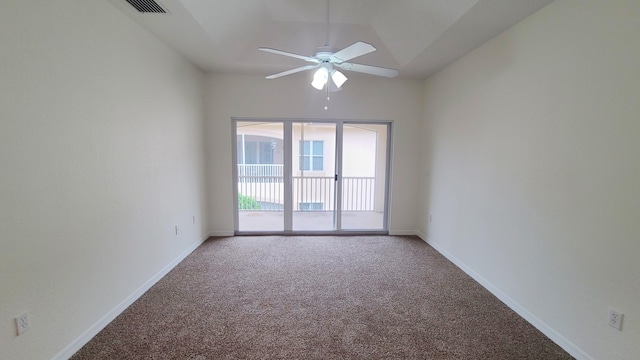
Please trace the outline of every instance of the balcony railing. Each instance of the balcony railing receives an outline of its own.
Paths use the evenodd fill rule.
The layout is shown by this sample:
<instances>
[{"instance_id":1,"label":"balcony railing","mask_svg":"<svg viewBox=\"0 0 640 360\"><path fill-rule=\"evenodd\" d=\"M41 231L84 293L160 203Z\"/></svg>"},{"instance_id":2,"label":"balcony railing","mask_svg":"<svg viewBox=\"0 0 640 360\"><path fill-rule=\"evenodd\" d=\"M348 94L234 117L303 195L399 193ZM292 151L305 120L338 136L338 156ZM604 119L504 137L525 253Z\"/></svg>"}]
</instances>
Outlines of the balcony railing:
<instances>
[{"instance_id":1,"label":"balcony railing","mask_svg":"<svg viewBox=\"0 0 640 360\"><path fill-rule=\"evenodd\" d=\"M238 176L239 182L272 182L283 181L283 165L279 164L246 164L242 165L238 164Z\"/></svg>"},{"instance_id":2,"label":"balcony railing","mask_svg":"<svg viewBox=\"0 0 640 360\"><path fill-rule=\"evenodd\" d=\"M248 204L246 200L239 210L282 211L284 204L284 179L281 165L238 165L238 194L254 200ZM293 211L335 211L335 182L334 177L301 177L293 176ZM342 177L342 211L375 211L375 177Z\"/></svg>"}]
</instances>

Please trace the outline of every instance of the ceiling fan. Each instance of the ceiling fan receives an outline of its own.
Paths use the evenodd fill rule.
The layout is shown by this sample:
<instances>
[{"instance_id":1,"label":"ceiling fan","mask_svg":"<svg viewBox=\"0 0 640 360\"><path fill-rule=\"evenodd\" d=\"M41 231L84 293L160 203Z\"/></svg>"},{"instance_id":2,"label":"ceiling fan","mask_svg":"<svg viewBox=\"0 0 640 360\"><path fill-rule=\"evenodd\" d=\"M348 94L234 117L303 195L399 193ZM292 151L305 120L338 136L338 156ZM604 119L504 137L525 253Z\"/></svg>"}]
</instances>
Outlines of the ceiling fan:
<instances>
[{"instance_id":1,"label":"ceiling fan","mask_svg":"<svg viewBox=\"0 0 640 360\"><path fill-rule=\"evenodd\" d=\"M347 61L377 50L373 45L359 41L341 50L336 50L328 46L329 38L329 1L327 0L327 41L324 46L317 48L316 53L312 56L307 56L265 47L260 47L259 50L280 55L296 58L309 62L311 64L267 76L266 79L273 79L300 72L317 68L311 85L321 91L328 82L327 91L338 91L348 78L341 72L338 69L392 78L398 75L397 70L374 66L352 63Z\"/></svg>"}]
</instances>

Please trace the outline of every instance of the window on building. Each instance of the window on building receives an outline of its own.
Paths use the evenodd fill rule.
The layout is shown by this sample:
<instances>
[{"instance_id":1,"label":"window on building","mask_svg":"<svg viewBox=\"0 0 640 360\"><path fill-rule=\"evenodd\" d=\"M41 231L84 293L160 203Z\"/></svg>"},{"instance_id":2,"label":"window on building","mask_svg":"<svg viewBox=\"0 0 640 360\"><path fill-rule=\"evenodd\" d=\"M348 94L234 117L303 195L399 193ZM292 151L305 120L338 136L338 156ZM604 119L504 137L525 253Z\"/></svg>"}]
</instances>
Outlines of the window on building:
<instances>
[{"instance_id":1,"label":"window on building","mask_svg":"<svg viewBox=\"0 0 640 360\"><path fill-rule=\"evenodd\" d=\"M245 141L243 150L241 144L238 145L238 155L239 163L242 163L242 159L244 159L244 164L274 164L274 156L275 142L253 141Z\"/></svg>"},{"instance_id":2,"label":"window on building","mask_svg":"<svg viewBox=\"0 0 640 360\"><path fill-rule=\"evenodd\" d=\"M258 151L257 142L247 141L245 144L245 163L248 164L258 164Z\"/></svg>"},{"instance_id":3,"label":"window on building","mask_svg":"<svg viewBox=\"0 0 640 360\"><path fill-rule=\"evenodd\" d=\"M317 141L310 140L306 141L299 141L299 171L323 171L323 155L324 145L323 141Z\"/></svg>"},{"instance_id":4,"label":"window on building","mask_svg":"<svg viewBox=\"0 0 640 360\"><path fill-rule=\"evenodd\" d=\"M324 209L324 204L319 202L300 202L299 204L298 202L298 207L299 211L323 211Z\"/></svg>"},{"instance_id":5,"label":"window on building","mask_svg":"<svg viewBox=\"0 0 640 360\"><path fill-rule=\"evenodd\" d=\"M274 156L275 142L260 142L260 164L273 164L274 162Z\"/></svg>"}]
</instances>

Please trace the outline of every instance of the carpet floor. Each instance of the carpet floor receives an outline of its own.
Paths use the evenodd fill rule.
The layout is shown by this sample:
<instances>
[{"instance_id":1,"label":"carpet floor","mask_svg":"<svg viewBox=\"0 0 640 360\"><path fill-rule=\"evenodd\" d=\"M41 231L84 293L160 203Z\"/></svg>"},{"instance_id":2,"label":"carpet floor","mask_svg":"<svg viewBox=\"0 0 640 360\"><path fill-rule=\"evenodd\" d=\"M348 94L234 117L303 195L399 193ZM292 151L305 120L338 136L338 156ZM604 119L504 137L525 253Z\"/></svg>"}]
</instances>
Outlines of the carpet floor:
<instances>
[{"instance_id":1,"label":"carpet floor","mask_svg":"<svg viewBox=\"0 0 640 360\"><path fill-rule=\"evenodd\" d=\"M330 236L291 236L212 238L206 241L75 354L72 360L89 359L568 359L572 357L426 243L415 237L383 236Z\"/></svg>"}]
</instances>

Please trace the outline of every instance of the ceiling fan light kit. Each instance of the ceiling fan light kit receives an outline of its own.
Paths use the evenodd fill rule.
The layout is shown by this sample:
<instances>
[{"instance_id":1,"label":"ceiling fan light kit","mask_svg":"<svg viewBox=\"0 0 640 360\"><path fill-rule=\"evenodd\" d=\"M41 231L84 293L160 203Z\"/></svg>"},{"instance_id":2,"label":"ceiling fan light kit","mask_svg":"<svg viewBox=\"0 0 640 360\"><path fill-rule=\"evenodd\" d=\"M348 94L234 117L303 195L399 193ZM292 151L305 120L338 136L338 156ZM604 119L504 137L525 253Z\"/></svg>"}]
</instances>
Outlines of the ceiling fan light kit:
<instances>
[{"instance_id":1,"label":"ceiling fan light kit","mask_svg":"<svg viewBox=\"0 0 640 360\"><path fill-rule=\"evenodd\" d=\"M323 64L319 68L315 73L311 85L318 90L322 90L328 82L330 77L335 87L335 91L340 90L342 86L348 79L344 74L339 71L332 68L328 65ZM330 87L329 91L332 91L332 87Z\"/></svg>"},{"instance_id":2,"label":"ceiling fan light kit","mask_svg":"<svg viewBox=\"0 0 640 360\"><path fill-rule=\"evenodd\" d=\"M326 67L322 66L315 73L311 85L315 88L319 90L323 89L328 80L328 73L329 73Z\"/></svg>"},{"instance_id":3,"label":"ceiling fan light kit","mask_svg":"<svg viewBox=\"0 0 640 360\"><path fill-rule=\"evenodd\" d=\"M322 90L326 87L327 95L327 101L329 100L328 93L331 91L338 91L347 80L346 76L335 68L350 71L391 78L397 76L398 70L374 66L346 62L377 50L373 45L360 41L336 52L328 46L329 34L329 1L327 1L327 43L322 47L318 48L317 52L312 56L307 56L270 48L260 47L259 50L279 55L291 57L306 61L313 64L297 68L266 76L267 79L274 79L299 72L318 68L314 74L311 84L315 89ZM328 110L328 103L324 108Z\"/></svg>"},{"instance_id":4,"label":"ceiling fan light kit","mask_svg":"<svg viewBox=\"0 0 640 360\"><path fill-rule=\"evenodd\" d=\"M337 70L333 70L331 77L334 83L337 87L337 88L341 88L341 87L348 79L344 74Z\"/></svg>"}]
</instances>

